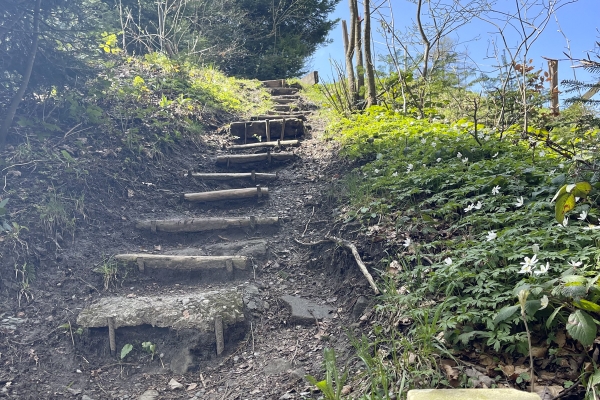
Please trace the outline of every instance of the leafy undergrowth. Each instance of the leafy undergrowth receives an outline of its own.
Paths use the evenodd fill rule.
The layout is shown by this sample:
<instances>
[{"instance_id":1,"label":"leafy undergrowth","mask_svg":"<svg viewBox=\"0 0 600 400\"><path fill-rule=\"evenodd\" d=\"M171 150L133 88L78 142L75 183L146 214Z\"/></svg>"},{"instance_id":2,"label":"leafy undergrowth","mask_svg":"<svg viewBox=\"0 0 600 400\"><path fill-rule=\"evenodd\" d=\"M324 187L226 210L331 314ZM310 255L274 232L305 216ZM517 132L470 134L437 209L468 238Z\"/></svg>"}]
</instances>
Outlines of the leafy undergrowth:
<instances>
[{"instance_id":1,"label":"leafy undergrowth","mask_svg":"<svg viewBox=\"0 0 600 400\"><path fill-rule=\"evenodd\" d=\"M506 134L502 137L491 130L462 121L456 124L413 119L376 106L362 114L339 120L330 126L330 134L342 143L345 155L363 164L346 178L345 187L350 203L342 212L346 221L361 220L365 234L371 241L387 243L387 256L379 263L384 292L377 307L377 317L370 336L356 339L356 347L365 367L364 398L383 399L416 387L516 386L525 389L531 380L528 354L532 352L538 386L551 385L556 393L581 378L584 384L597 382L595 342L599 315L600 231L598 224L598 191L581 200L560 224L556 220L553 196L565 184L586 181L598 188L598 176L573 162L562 160L544 149ZM523 314L532 333L530 349Z\"/></svg>"}]
</instances>

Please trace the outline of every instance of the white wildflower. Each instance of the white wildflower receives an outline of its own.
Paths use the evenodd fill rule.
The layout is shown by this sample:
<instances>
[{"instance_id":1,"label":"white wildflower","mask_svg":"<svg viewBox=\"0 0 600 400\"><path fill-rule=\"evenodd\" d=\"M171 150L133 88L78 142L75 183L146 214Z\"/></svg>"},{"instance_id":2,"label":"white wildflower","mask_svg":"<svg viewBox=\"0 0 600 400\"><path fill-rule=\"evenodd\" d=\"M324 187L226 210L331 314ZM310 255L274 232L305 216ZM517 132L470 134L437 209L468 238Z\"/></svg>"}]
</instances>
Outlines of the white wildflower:
<instances>
[{"instance_id":1,"label":"white wildflower","mask_svg":"<svg viewBox=\"0 0 600 400\"><path fill-rule=\"evenodd\" d=\"M576 219L583 221L587 218L588 213L587 210L583 210L580 214L578 218Z\"/></svg>"},{"instance_id":2,"label":"white wildflower","mask_svg":"<svg viewBox=\"0 0 600 400\"><path fill-rule=\"evenodd\" d=\"M447 265L452 265L453 262L451 258L450 257L446 257L448 258L444 259L444 263Z\"/></svg>"},{"instance_id":3,"label":"white wildflower","mask_svg":"<svg viewBox=\"0 0 600 400\"><path fill-rule=\"evenodd\" d=\"M383 157L382 153L378 153L376 156L376 159L379 160L383 158Z\"/></svg>"},{"instance_id":4,"label":"white wildflower","mask_svg":"<svg viewBox=\"0 0 600 400\"><path fill-rule=\"evenodd\" d=\"M544 157L546 155L545 151L541 150L539 153L539 155L540 157Z\"/></svg>"},{"instance_id":5,"label":"white wildflower","mask_svg":"<svg viewBox=\"0 0 600 400\"><path fill-rule=\"evenodd\" d=\"M563 227L566 227L568 225L568 221L569 221L568 217L564 217L562 224Z\"/></svg>"},{"instance_id":6,"label":"white wildflower","mask_svg":"<svg viewBox=\"0 0 600 400\"><path fill-rule=\"evenodd\" d=\"M569 260L569 265L574 268L576 268L582 265L582 262L581 261L577 261L571 260L570 262Z\"/></svg>"},{"instance_id":7,"label":"white wildflower","mask_svg":"<svg viewBox=\"0 0 600 400\"><path fill-rule=\"evenodd\" d=\"M404 247L409 247L411 245L412 241L408 236L404 241L403 244Z\"/></svg>"},{"instance_id":8,"label":"white wildflower","mask_svg":"<svg viewBox=\"0 0 600 400\"><path fill-rule=\"evenodd\" d=\"M457 158L462 158L462 153L460 152L457 153Z\"/></svg>"},{"instance_id":9,"label":"white wildflower","mask_svg":"<svg viewBox=\"0 0 600 400\"><path fill-rule=\"evenodd\" d=\"M469 157L466 157L462 159L462 161L463 163L467 163L469 159L467 158Z\"/></svg>"},{"instance_id":10,"label":"white wildflower","mask_svg":"<svg viewBox=\"0 0 600 400\"><path fill-rule=\"evenodd\" d=\"M438 162L441 162L442 159L441 158L437 158L436 161L436 162L440 163Z\"/></svg>"},{"instance_id":11,"label":"white wildflower","mask_svg":"<svg viewBox=\"0 0 600 400\"><path fill-rule=\"evenodd\" d=\"M486 239L487 241L491 241L497 238L497 235L495 231L488 231Z\"/></svg>"},{"instance_id":12,"label":"white wildflower","mask_svg":"<svg viewBox=\"0 0 600 400\"><path fill-rule=\"evenodd\" d=\"M398 176L398 172L394 172L392 175L393 177L397 177Z\"/></svg>"},{"instance_id":13,"label":"white wildflower","mask_svg":"<svg viewBox=\"0 0 600 400\"><path fill-rule=\"evenodd\" d=\"M497 151L492 157L492 158L496 158L497 157L499 153Z\"/></svg>"},{"instance_id":14,"label":"white wildflower","mask_svg":"<svg viewBox=\"0 0 600 400\"><path fill-rule=\"evenodd\" d=\"M474 208L478 210L482 208L482 202L480 201L478 201L476 205L473 206Z\"/></svg>"},{"instance_id":15,"label":"white wildflower","mask_svg":"<svg viewBox=\"0 0 600 400\"><path fill-rule=\"evenodd\" d=\"M472 203L470 204L465 208L464 207L464 212L468 212L472 210L474 210L472 209L476 206Z\"/></svg>"},{"instance_id":16,"label":"white wildflower","mask_svg":"<svg viewBox=\"0 0 600 400\"><path fill-rule=\"evenodd\" d=\"M550 266L548 261L545 265L541 265L539 269L539 270L534 271L534 274L539 275L546 274L549 270Z\"/></svg>"},{"instance_id":17,"label":"white wildflower","mask_svg":"<svg viewBox=\"0 0 600 400\"><path fill-rule=\"evenodd\" d=\"M432 142L431 145L434 149L437 145L437 143L436 142Z\"/></svg>"},{"instance_id":18,"label":"white wildflower","mask_svg":"<svg viewBox=\"0 0 600 400\"><path fill-rule=\"evenodd\" d=\"M520 263L522 266L521 270L517 273L531 273L536 264L539 260L537 259L537 255L534 254L532 258L526 257L525 257L523 262Z\"/></svg>"},{"instance_id":19,"label":"white wildflower","mask_svg":"<svg viewBox=\"0 0 600 400\"><path fill-rule=\"evenodd\" d=\"M524 200L522 196L520 196L517 200L517 202L515 204L516 207L522 207L524 203Z\"/></svg>"},{"instance_id":20,"label":"white wildflower","mask_svg":"<svg viewBox=\"0 0 600 400\"><path fill-rule=\"evenodd\" d=\"M379 169L375 169L374 172L374 174L379 174L380 170Z\"/></svg>"},{"instance_id":21,"label":"white wildflower","mask_svg":"<svg viewBox=\"0 0 600 400\"><path fill-rule=\"evenodd\" d=\"M500 193L500 189L501 187L497 185L494 187L493 187L492 191L492 195L498 195Z\"/></svg>"},{"instance_id":22,"label":"white wildflower","mask_svg":"<svg viewBox=\"0 0 600 400\"><path fill-rule=\"evenodd\" d=\"M422 144L425 144L426 143L426 139L424 138L422 138L421 141Z\"/></svg>"},{"instance_id":23,"label":"white wildflower","mask_svg":"<svg viewBox=\"0 0 600 400\"><path fill-rule=\"evenodd\" d=\"M549 300L547 296L548 295L544 295L540 300L541 306L540 310L546 309L549 303Z\"/></svg>"},{"instance_id":24,"label":"white wildflower","mask_svg":"<svg viewBox=\"0 0 600 400\"><path fill-rule=\"evenodd\" d=\"M564 164L562 163L561 163L557 166L561 169L565 168L564 167Z\"/></svg>"},{"instance_id":25,"label":"white wildflower","mask_svg":"<svg viewBox=\"0 0 600 400\"><path fill-rule=\"evenodd\" d=\"M408 164L407 169L407 173L410 173L413 168L413 164Z\"/></svg>"}]
</instances>

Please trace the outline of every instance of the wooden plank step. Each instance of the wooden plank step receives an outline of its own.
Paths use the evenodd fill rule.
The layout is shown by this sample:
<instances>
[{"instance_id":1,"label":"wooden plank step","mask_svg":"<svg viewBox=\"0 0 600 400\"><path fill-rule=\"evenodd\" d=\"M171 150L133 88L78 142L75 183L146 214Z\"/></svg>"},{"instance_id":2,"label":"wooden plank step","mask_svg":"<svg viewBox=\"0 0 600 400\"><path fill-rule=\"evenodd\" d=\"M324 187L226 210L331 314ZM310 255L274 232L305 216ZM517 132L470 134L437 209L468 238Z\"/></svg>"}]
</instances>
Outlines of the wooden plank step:
<instances>
[{"instance_id":1,"label":"wooden plank step","mask_svg":"<svg viewBox=\"0 0 600 400\"><path fill-rule=\"evenodd\" d=\"M298 95L278 95L280 96L275 96L271 98L273 99L288 99L299 100L301 97Z\"/></svg>"},{"instance_id":2,"label":"wooden plank step","mask_svg":"<svg viewBox=\"0 0 600 400\"><path fill-rule=\"evenodd\" d=\"M204 202L224 200L246 199L251 198L256 198L260 199L268 196L269 192L267 187L256 186L258 187L236 189L232 189L193 193L187 193L182 196L184 200L192 202Z\"/></svg>"},{"instance_id":3,"label":"wooden plank step","mask_svg":"<svg viewBox=\"0 0 600 400\"><path fill-rule=\"evenodd\" d=\"M262 85L268 88L283 88L287 87L286 80L284 79L278 79L276 80L271 80L261 81Z\"/></svg>"},{"instance_id":4,"label":"wooden plank step","mask_svg":"<svg viewBox=\"0 0 600 400\"><path fill-rule=\"evenodd\" d=\"M245 144L241 145L231 145L225 149L232 150L242 150L256 148L277 148L287 146L299 146L300 143L299 140L278 140L276 141L262 142Z\"/></svg>"},{"instance_id":5,"label":"wooden plank step","mask_svg":"<svg viewBox=\"0 0 600 400\"><path fill-rule=\"evenodd\" d=\"M288 112L288 114L258 115L250 117L250 121L268 120L283 119L293 119L291 118L299 119L303 121L306 121L307 119L306 115L301 113L289 114Z\"/></svg>"},{"instance_id":6,"label":"wooden plank step","mask_svg":"<svg viewBox=\"0 0 600 400\"><path fill-rule=\"evenodd\" d=\"M272 108L273 111L282 112L280 111L286 112L297 111L300 109L296 106L292 106L287 104L274 104Z\"/></svg>"},{"instance_id":7,"label":"wooden plank step","mask_svg":"<svg viewBox=\"0 0 600 400\"><path fill-rule=\"evenodd\" d=\"M272 153L269 152L265 153L252 154L232 155L227 155L217 156L216 162L217 164L229 166L235 164L241 164L254 163L259 162L266 161L270 163L273 161L286 161L295 159L297 156L292 153Z\"/></svg>"},{"instance_id":8,"label":"wooden plank step","mask_svg":"<svg viewBox=\"0 0 600 400\"><path fill-rule=\"evenodd\" d=\"M281 105L282 104L291 104L297 102L298 99L294 99L278 98L272 98L272 101L277 104Z\"/></svg>"},{"instance_id":9,"label":"wooden plank step","mask_svg":"<svg viewBox=\"0 0 600 400\"><path fill-rule=\"evenodd\" d=\"M254 182L263 180L264 181L270 181L275 180L278 178L277 174L265 173L257 173L253 172L247 173L203 173L187 171L189 172L185 176L196 178L203 180L215 180L222 181L238 179L250 179ZM241 145L244 146L251 146L249 145Z\"/></svg>"},{"instance_id":10,"label":"wooden plank step","mask_svg":"<svg viewBox=\"0 0 600 400\"><path fill-rule=\"evenodd\" d=\"M114 259L129 264L135 264L141 272L147 269L158 270L191 271L202 271L220 269L224 269L231 272L235 269L240 270L245 270L249 264L248 258L243 256L193 256L171 255L165 255L138 253L133 253L129 254L119 254L114 256Z\"/></svg>"},{"instance_id":11,"label":"wooden plank step","mask_svg":"<svg viewBox=\"0 0 600 400\"><path fill-rule=\"evenodd\" d=\"M302 119L292 118L289 119L236 122L230 124L230 132L233 136L237 136L244 140L252 139L253 137L266 138L266 141L271 141L275 139L295 138L304 135L304 125Z\"/></svg>"},{"instance_id":12,"label":"wooden plank step","mask_svg":"<svg viewBox=\"0 0 600 400\"><path fill-rule=\"evenodd\" d=\"M222 217L177 219L159 220L148 220L140 221L136 224L136 228L146 230L150 230L153 232L168 232L172 233L191 232L200 232L218 230L224 230L230 228L254 228L258 226L270 226L279 224L279 217L258 217L250 216L248 217Z\"/></svg>"},{"instance_id":13,"label":"wooden plank step","mask_svg":"<svg viewBox=\"0 0 600 400\"><path fill-rule=\"evenodd\" d=\"M269 93L273 96L286 95L293 95L297 93L298 93L299 89L295 88L287 87L281 87L277 88L271 88L267 89Z\"/></svg>"}]
</instances>

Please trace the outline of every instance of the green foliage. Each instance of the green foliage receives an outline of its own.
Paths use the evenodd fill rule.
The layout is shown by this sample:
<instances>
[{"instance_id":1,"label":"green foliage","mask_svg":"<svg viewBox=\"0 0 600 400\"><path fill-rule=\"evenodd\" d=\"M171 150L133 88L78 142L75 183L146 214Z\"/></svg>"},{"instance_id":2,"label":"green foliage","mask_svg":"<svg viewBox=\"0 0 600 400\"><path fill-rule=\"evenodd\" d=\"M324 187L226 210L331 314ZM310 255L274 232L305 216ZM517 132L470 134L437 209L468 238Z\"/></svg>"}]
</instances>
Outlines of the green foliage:
<instances>
[{"instance_id":1,"label":"green foliage","mask_svg":"<svg viewBox=\"0 0 600 400\"><path fill-rule=\"evenodd\" d=\"M120 354L119 353L120 360L124 360L127 355L133 350L133 345L131 344L125 344L122 348Z\"/></svg>"},{"instance_id":2,"label":"green foliage","mask_svg":"<svg viewBox=\"0 0 600 400\"><path fill-rule=\"evenodd\" d=\"M599 267L600 229L586 229L589 223L598 224L595 208L599 196L592 192L570 212L579 213L579 218L556 225L552 197L568 180L589 181L594 175L541 150L531 150L527 144L506 133L502 136L494 130L479 126L476 134L473 124L463 121L451 125L437 121L410 118L379 107L373 107L362 114L340 119L329 127L329 134L341 142L347 157L361 160L363 166L353 173L363 179L357 186L348 185L348 192L367 195L353 195L342 216L346 221L357 220L362 221L366 237L387 239L395 248L389 250L391 256L381 261L383 271L392 260L402 260L407 265L391 278L396 288L388 293L379 309L382 318L406 318L421 322L429 315L440 314L435 319L447 342L459 348L476 342L499 351L526 351L526 336L513 295L526 284L531 294L527 304L527 321L550 322L550 330L568 326L568 316L577 311L577 337L587 341L589 325L584 313L591 314L598 299L595 280ZM542 300L550 303L542 308Z\"/></svg>"},{"instance_id":3,"label":"green foliage","mask_svg":"<svg viewBox=\"0 0 600 400\"><path fill-rule=\"evenodd\" d=\"M348 372L346 369L341 376L337 366L335 353L335 349L324 348L324 367L326 375L324 380L319 381L312 376L308 375L305 378L308 382L317 387L323 394L326 400L340 400L342 397L342 390L348 377Z\"/></svg>"},{"instance_id":4,"label":"green foliage","mask_svg":"<svg viewBox=\"0 0 600 400\"><path fill-rule=\"evenodd\" d=\"M147 341L142 343L142 348L150 354L151 354L151 359L152 361L156 353L156 344L154 344L151 342Z\"/></svg>"},{"instance_id":5,"label":"green foliage","mask_svg":"<svg viewBox=\"0 0 600 400\"><path fill-rule=\"evenodd\" d=\"M119 265L114 259L110 258L105 258L101 264L101 265L96 268L95 271L101 274L103 279L104 289L107 290L112 286L115 285L119 278L120 274L120 270Z\"/></svg>"}]
</instances>

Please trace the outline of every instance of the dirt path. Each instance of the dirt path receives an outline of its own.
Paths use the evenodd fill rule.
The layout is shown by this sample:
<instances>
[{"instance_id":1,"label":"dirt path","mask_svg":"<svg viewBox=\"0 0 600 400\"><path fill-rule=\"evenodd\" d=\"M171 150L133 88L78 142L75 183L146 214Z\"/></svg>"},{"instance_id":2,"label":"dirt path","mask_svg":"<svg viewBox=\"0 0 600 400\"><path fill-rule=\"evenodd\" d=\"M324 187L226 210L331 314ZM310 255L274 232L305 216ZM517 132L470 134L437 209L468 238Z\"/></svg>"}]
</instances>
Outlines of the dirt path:
<instances>
[{"instance_id":1,"label":"dirt path","mask_svg":"<svg viewBox=\"0 0 600 400\"><path fill-rule=\"evenodd\" d=\"M112 171L99 171L88 184L92 190L108 190L88 207L89 228L75 236L71 245L53 255L40 250L48 265L33 299L11 313L8 307L16 308L7 300L2 317L4 342L1 348L0 397L24 399L205 399L298 399L315 397L303 376L307 374L323 377L322 364L323 347L333 347L343 361L350 350L346 332L350 328L360 329L356 322L370 290L350 254L330 244L303 247L295 241L314 242L331 233L340 234L334 222L339 177L347 166L337 160L335 146L321 140L324 125L314 116L309 114L306 124L312 127L302 139L300 147L281 150L297 154L296 160L221 168L215 166L215 156L233 153L220 149L233 139L213 132L204 138L204 143L167 155L158 168L142 169L135 181L104 180ZM232 290L243 299L243 323L224 326L224 352L217 357L215 336L190 329L160 328L146 324L116 329L116 347L118 354L126 343L134 348L123 360L110 353L108 328L92 328L79 331L74 321L85 308L107 298L145 302L221 290ZM250 257L251 265L245 272L185 274L167 270L144 273L120 270L107 282L108 290L104 290L101 275L92 271L102 265L102 257L121 253L168 255L240 255ZM278 179L268 183L269 198L195 204L181 201L179 194L253 186L246 181L204 181L183 176L190 169L200 172L237 172L278 173ZM182 234L139 231L134 222L147 219L218 217L249 217L279 217L279 227L254 227ZM155 355L141 347L145 341L155 346ZM107 213L113 217L108 221L93 218ZM250 149L245 154L265 153L265 149ZM310 305L296 304L300 299L312 301Z\"/></svg>"}]
</instances>

